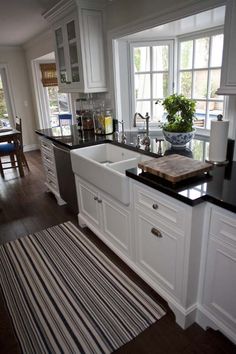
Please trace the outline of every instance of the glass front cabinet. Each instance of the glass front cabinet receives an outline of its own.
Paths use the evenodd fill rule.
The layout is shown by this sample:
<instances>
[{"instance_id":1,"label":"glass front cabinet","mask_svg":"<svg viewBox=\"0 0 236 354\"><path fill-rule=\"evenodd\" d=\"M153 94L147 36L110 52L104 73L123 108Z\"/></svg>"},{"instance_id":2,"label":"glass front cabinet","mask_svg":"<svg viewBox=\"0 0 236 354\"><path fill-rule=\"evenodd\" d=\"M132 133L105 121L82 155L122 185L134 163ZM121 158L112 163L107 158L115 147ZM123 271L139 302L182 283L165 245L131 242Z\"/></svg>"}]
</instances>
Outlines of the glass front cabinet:
<instances>
[{"instance_id":1,"label":"glass front cabinet","mask_svg":"<svg viewBox=\"0 0 236 354\"><path fill-rule=\"evenodd\" d=\"M61 26L55 29L56 53L56 58L58 77L59 87L61 91L68 92L81 88L82 90L82 80L80 72L82 67L81 58L81 52L79 46L79 38L77 24L75 19L69 19Z\"/></svg>"},{"instance_id":2,"label":"glass front cabinet","mask_svg":"<svg viewBox=\"0 0 236 354\"><path fill-rule=\"evenodd\" d=\"M55 35L55 53L58 78L58 84L60 92L82 92L86 93L99 92L103 92L107 91L105 64L103 21L103 10L96 2L96 7L89 2L83 1L71 1L67 2L61 1L44 14L45 19L49 22Z\"/></svg>"}]
</instances>

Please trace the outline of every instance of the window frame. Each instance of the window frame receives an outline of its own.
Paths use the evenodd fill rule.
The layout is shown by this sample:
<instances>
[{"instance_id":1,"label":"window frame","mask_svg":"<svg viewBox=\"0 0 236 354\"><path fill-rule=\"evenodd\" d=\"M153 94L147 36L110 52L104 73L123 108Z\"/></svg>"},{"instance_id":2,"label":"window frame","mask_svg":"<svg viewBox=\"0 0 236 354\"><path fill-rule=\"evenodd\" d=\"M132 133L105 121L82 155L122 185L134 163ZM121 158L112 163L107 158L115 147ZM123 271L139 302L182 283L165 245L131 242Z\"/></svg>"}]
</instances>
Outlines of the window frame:
<instances>
[{"instance_id":1,"label":"window frame","mask_svg":"<svg viewBox=\"0 0 236 354\"><path fill-rule=\"evenodd\" d=\"M129 56L128 60L130 69L130 93L131 111L130 126L131 130L138 130L143 125L141 122L137 122L136 127L133 126L133 117L135 113L136 106L135 89L135 83L134 60L133 49L136 47L152 46L171 43L169 54L169 61L170 65L169 70L169 90L170 94L175 92L179 93L180 81L179 77L180 67L180 43L187 40L193 40L219 34L224 34L224 26L219 26L213 28L189 33L170 38L161 38L157 40L150 39L144 40L135 40L129 41ZM196 101L206 101L207 105L211 102L223 102L223 116L225 116L225 112L227 112L228 106L228 97L223 95L223 100L211 99L207 97L206 99L199 99ZM195 126L197 133L201 135L209 135L211 129ZM208 66L205 68L208 72L213 69L222 69L222 65L218 67L211 68L209 65L211 58L211 53L212 49L210 49L210 54L208 60ZM156 121L150 121L150 128L160 129L160 124ZM192 69L185 69L181 71L189 71L193 72L199 70L203 70L202 68L194 69L192 65ZM153 102L152 94L150 99L143 99L143 101ZM207 89L209 90L210 80L208 79ZM194 80L192 80L192 94L193 92L193 88ZM159 72L150 70L150 73L154 73ZM150 83L152 90L152 80ZM194 52L192 60L194 61ZM144 115L147 112L143 112Z\"/></svg>"},{"instance_id":2,"label":"window frame","mask_svg":"<svg viewBox=\"0 0 236 354\"><path fill-rule=\"evenodd\" d=\"M148 40L137 41L133 41L129 42L129 50L130 60L129 58L130 66L130 75L131 97L131 108L132 116L134 116L136 109L135 85L135 81L134 58L134 48L141 47L151 47L161 45L169 45L169 50L168 54L169 58L169 69L168 67L169 82L168 86L169 94L173 94L174 82L174 48L175 46L174 39L168 39ZM139 71L138 75L143 74L150 74L150 99L139 99L139 101L145 101L150 102L151 109L148 113L152 117L153 108L152 107L152 103L155 98L153 98L153 74L158 74L166 71L162 70L152 70L152 62L153 60L152 55L152 51L150 48L150 71L140 72ZM159 122L150 120L150 127L157 126ZM135 123L139 129L143 124L140 122ZM146 112L138 112L144 115L146 114ZM131 129L135 128L131 123Z\"/></svg>"},{"instance_id":3,"label":"window frame","mask_svg":"<svg viewBox=\"0 0 236 354\"><path fill-rule=\"evenodd\" d=\"M206 106L205 127L195 127L198 133L203 134L209 134L211 128L207 128L207 120L209 120L209 102L223 102L223 117L225 114L227 103L227 97L223 95L223 99L211 99L208 95L210 87L210 71L216 69L222 70L222 65L219 67L211 67L210 64L212 53L212 36L223 34L224 36L224 26L219 26L209 30L204 30L190 33L181 35L176 37L177 53L176 80L176 85L177 93L181 93L180 90L180 72L192 72L191 94L191 98L198 101L206 102ZM180 69L180 63L181 57L180 53L181 43L185 41L192 40L193 42L197 39L203 38L205 37L209 37L209 53L208 64L206 68L194 68L195 44L193 47L192 65L191 69ZM207 98L197 99L193 97L194 89L194 73L203 70L207 70Z\"/></svg>"},{"instance_id":4,"label":"window frame","mask_svg":"<svg viewBox=\"0 0 236 354\"><path fill-rule=\"evenodd\" d=\"M32 72L33 74L33 80L35 91L36 104L37 108L38 120L38 124L39 129L46 129L50 127L50 114L48 97L47 92L47 88L43 86L41 79L41 75L40 64L51 63L55 63L55 61L53 60L43 60L35 59L31 61ZM69 103L69 108L71 112L72 116L72 122L75 123L75 119L74 114L72 107L72 102L71 95L72 94L68 93Z\"/></svg>"}]
</instances>

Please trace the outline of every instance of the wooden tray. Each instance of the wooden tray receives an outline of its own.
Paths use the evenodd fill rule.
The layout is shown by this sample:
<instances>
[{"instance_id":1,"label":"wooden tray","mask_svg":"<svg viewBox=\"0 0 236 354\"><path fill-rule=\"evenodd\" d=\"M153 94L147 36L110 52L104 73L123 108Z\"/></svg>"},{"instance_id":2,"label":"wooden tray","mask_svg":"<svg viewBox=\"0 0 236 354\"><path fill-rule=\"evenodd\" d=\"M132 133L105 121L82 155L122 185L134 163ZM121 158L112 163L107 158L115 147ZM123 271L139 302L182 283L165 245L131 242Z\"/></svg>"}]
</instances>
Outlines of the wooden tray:
<instances>
[{"instance_id":1,"label":"wooden tray","mask_svg":"<svg viewBox=\"0 0 236 354\"><path fill-rule=\"evenodd\" d=\"M145 162L139 163L137 167L141 168L144 172L148 172L157 176L165 179L173 183L179 182L188 178L196 176L205 172L207 172L213 168L213 164L203 162L177 154L174 154L166 156L160 158L156 158Z\"/></svg>"}]
</instances>

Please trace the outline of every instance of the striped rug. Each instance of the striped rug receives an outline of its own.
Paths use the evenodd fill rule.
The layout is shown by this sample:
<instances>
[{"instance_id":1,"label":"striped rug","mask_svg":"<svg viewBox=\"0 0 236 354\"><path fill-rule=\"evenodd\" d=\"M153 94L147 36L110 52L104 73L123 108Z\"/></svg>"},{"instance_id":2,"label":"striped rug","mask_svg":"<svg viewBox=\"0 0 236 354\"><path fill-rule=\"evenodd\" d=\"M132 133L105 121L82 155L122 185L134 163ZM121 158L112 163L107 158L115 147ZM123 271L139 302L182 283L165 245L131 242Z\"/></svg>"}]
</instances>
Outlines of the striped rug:
<instances>
[{"instance_id":1,"label":"striped rug","mask_svg":"<svg viewBox=\"0 0 236 354\"><path fill-rule=\"evenodd\" d=\"M6 244L0 247L0 281L17 336L24 354L49 353L110 353L129 341L165 314L165 311L126 276L82 233L70 221L33 234Z\"/></svg>"}]
</instances>

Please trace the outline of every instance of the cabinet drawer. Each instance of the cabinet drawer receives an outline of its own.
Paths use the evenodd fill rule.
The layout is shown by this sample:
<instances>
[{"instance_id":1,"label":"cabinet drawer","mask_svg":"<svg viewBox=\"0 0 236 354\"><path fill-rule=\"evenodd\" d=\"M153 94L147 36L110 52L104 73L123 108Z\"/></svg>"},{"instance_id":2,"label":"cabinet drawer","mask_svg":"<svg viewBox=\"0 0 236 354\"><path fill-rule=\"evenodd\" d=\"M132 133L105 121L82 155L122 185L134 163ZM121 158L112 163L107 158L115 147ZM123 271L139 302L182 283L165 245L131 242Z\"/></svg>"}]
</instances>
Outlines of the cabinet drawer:
<instances>
[{"instance_id":1,"label":"cabinet drawer","mask_svg":"<svg viewBox=\"0 0 236 354\"><path fill-rule=\"evenodd\" d=\"M57 183L54 179L47 176L47 184L51 190L51 187L54 191L59 192L58 184Z\"/></svg>"},{"instance_id":2,"label":"cabinet drawer","mask_svg":"<svg viewBox=\"0 0 236 354\"><path fill-rule=\"evenodd\" d=\"M167 196L163 197L161 194L154 190L150 191L148 188L144 188L134 185L134 194L135 202L136 206L140 207L150 214L150 216L159 217L163 223L167 223L168 226L173 226L183 231L185 225L184 218L185 211L184 207L182 207L170 201Z\"/></svg>"},{"instance_id":3,"label":"cabinet drawer","mask_svg":"<svg viewBox=\"0 0 236 354\"><path fill-rule=\"evenodd\" d=\"M45 163L53 166L54 168L55 164L54 158L53 154L49 154L44 152L45 151L42 151L42 155L43 163Z\"/></svg>"},{"instance_id":4,"label":"cabinet drawer","mask_svg":"<svg viewBox=\"0 0 236 354\"><path fill-rule=\"evenodd\" d=\"M52 142L46 139L41 138L40 140L41 142L41 148L44 149L52 151L53 150L52 146Z\"/></svg>"},{"instance_id":5,"label":"cabinet drawer","mask_svg":"<svg viewBox=\"0 0 236 354\"><path fill-rule=\"evenodd\" d=\"M236 247L236 214L230 213L228 212L226 216L222 210L222 212L212 209L211 221L210 230L210 234L220 239L220 240Z\"/></svg>"}]
</instances>

